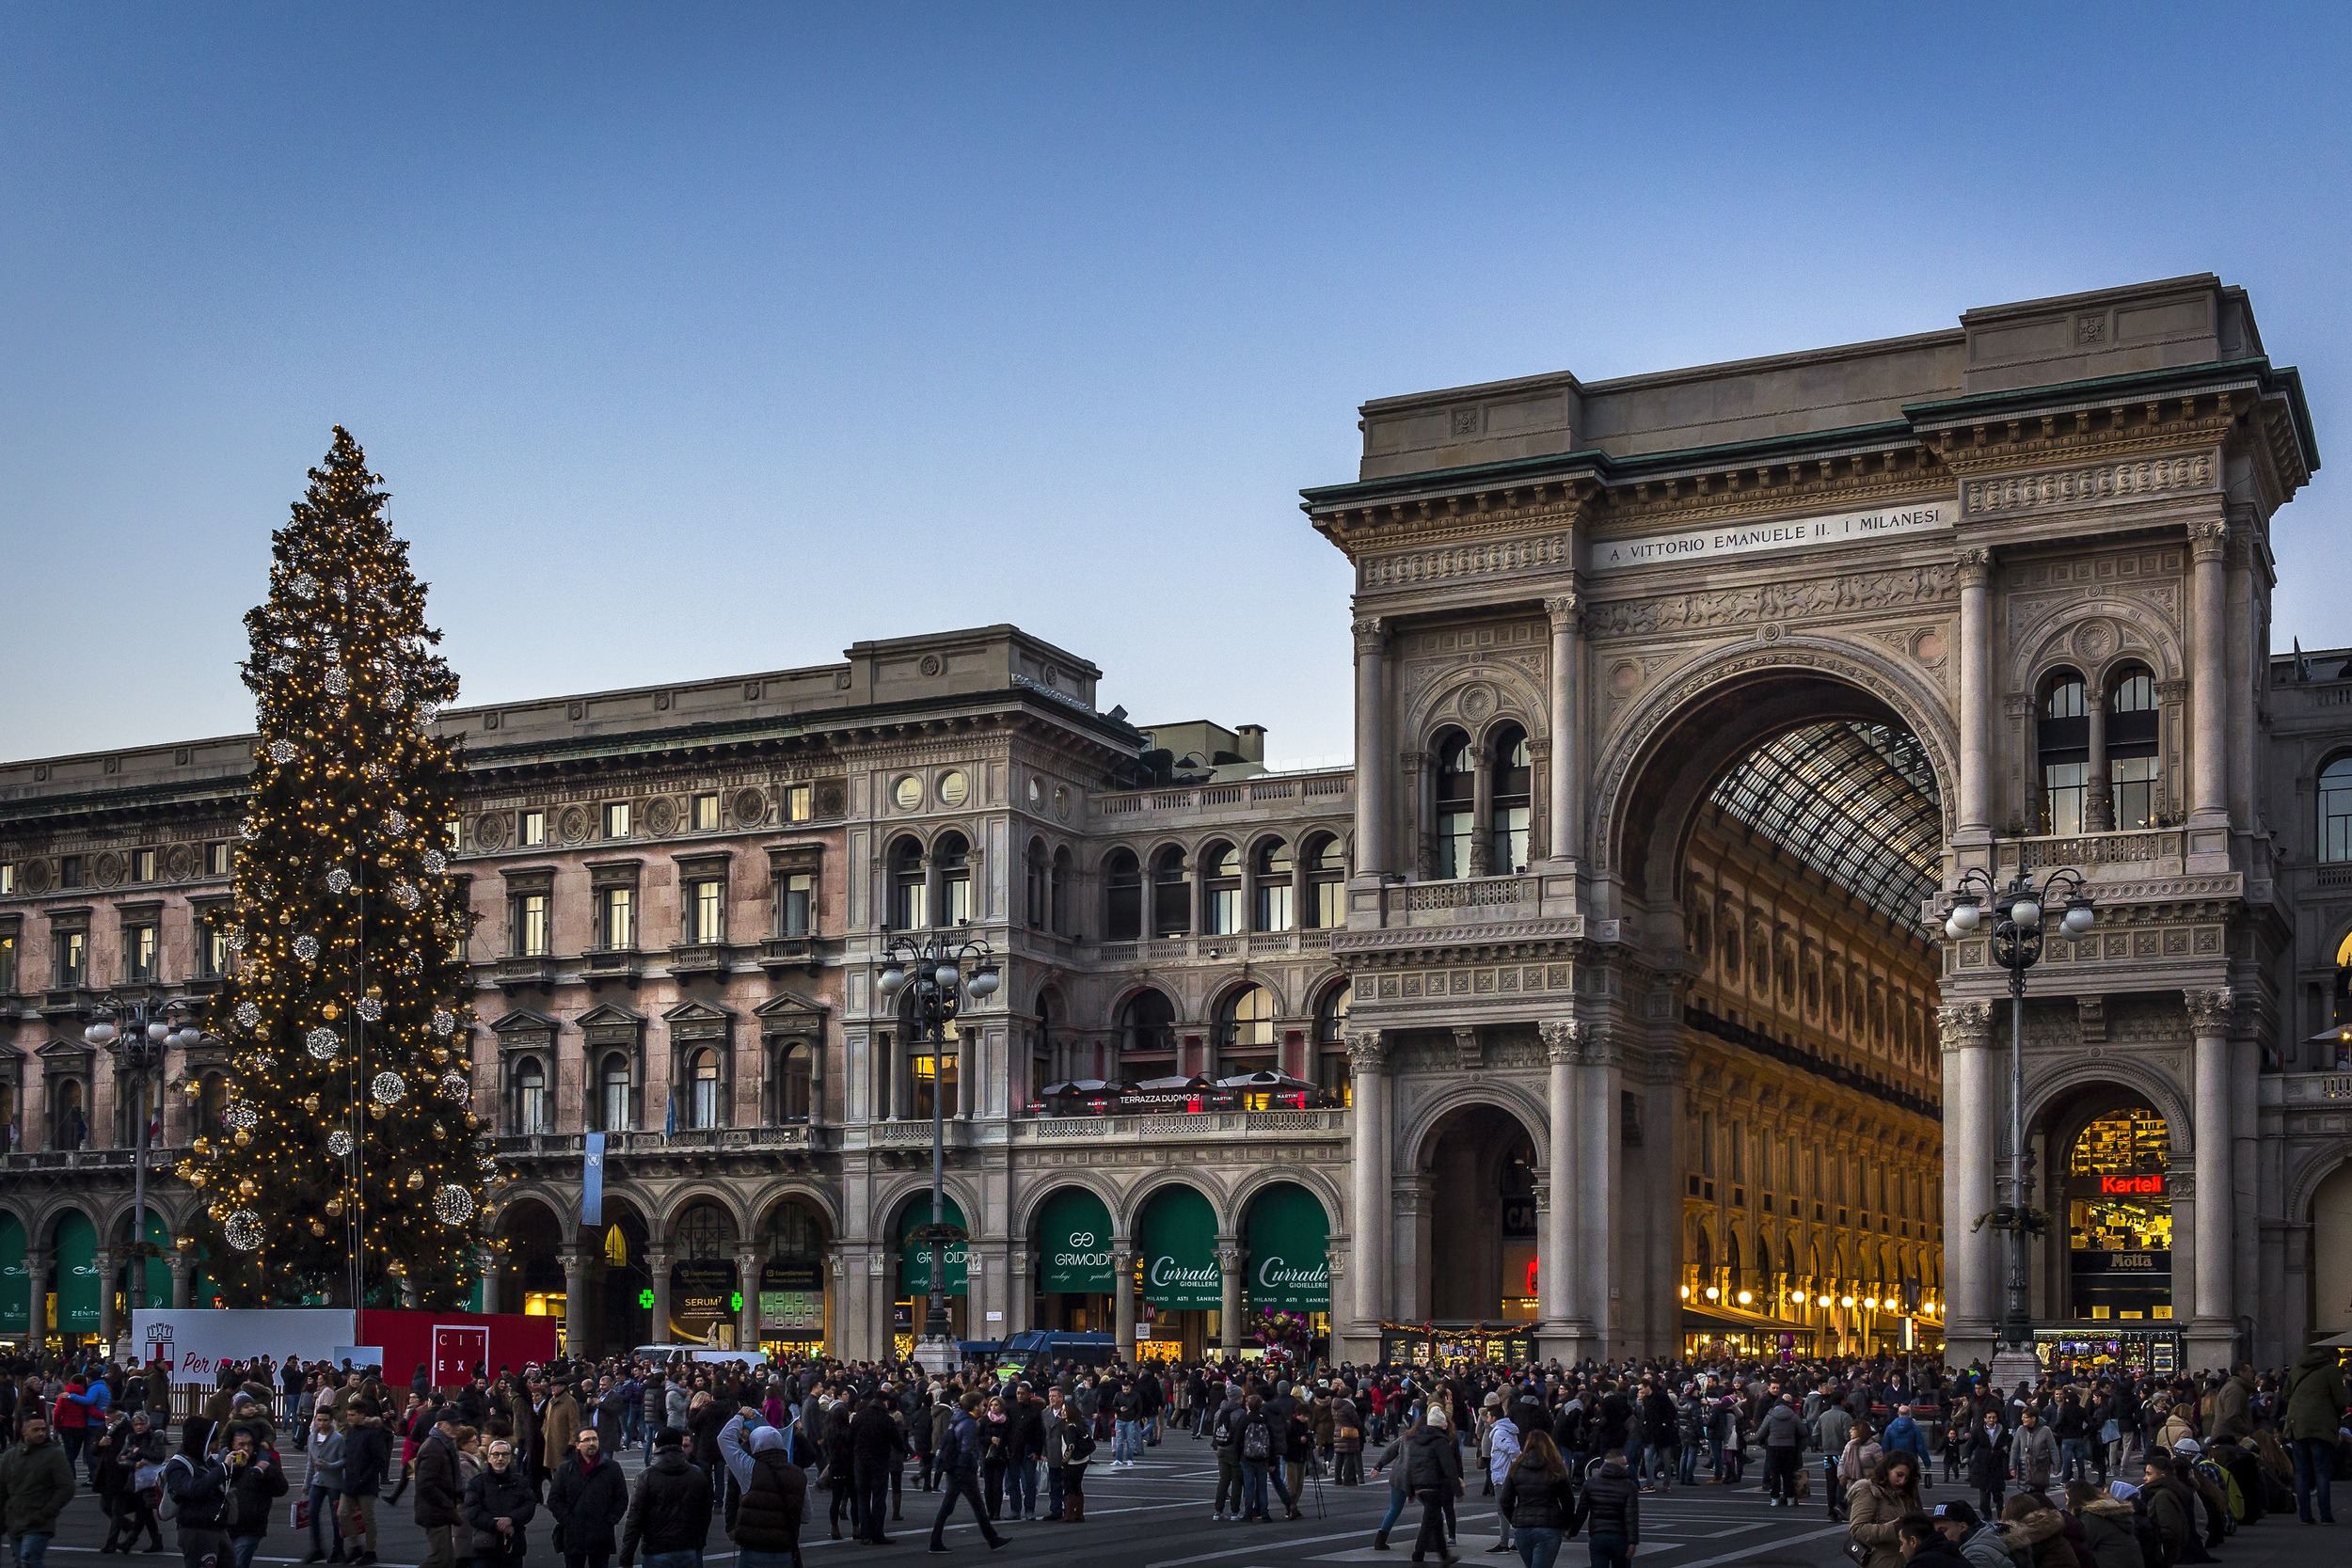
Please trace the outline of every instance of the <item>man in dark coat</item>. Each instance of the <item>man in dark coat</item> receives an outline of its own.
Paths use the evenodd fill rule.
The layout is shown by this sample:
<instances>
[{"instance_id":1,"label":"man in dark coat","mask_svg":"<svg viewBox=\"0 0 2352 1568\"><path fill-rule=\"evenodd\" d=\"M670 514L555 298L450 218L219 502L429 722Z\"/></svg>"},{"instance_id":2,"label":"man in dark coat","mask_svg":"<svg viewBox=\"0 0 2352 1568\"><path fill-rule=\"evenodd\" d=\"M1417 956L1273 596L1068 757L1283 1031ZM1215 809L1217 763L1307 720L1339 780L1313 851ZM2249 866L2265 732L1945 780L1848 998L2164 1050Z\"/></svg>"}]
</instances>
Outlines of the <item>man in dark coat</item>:
<instances>
[{"instance_id":1,"label":"man in dark coat","mask_svg":"<svg viewBox=\"0 0 2352 1568\"><path fill-rule=\"evenodd\" d=\"M621 1568L629 1568L642 1544L648 1561L674 1552L701 1551L708 1532L714 1498L707 1473L688 1462L683 1452L685 1434L680 1429L664 1427L656 1434L653 1459L641 1476L627 1513L619 1560Z\"/></svg>"},{"instance_id":2,"label":"man in dark coat","mask_svg":"<svg viewBox=\"0 0 2352 1568\"><path fill-rule=\"evenodd\" d=\"M897 1473L906 1450L903 1438L883 1397L877 1393L868 1399L850 1422L850 1446L853 1482L862 1504L856 1523L860 1537L878 1544L888 1544L884 1525L891 1477Z\"/></svg>"},{"instance_id":3,"label":"man in dark coat","mask_svg":"<svg viewBox=\"0 0 2352 1568\"><path fill-rule=\"evenodd\" d=\"M411 1469L416 1484L415 1519L425 1534L426 1549L421 1568L455 1568L453 1528L464 1522L465 1488L461 1480L456 1449L456 1429L461 1423L456 1409L444 1404L435 1415L433 1428L418 1450Z\"/></svg>"},{"instance_id":4,"label":"man in dark coat","mask_svg":"<svg viewBox=\"0 0 2352 1568\"><path fill-rule=\"evenodd\" d=\"M563 1555L567 1568L607 1568L616 1548L616 1535L629 1507L628 1490L616 1459L603 1455L596 1429L591 1425L578 1432L573 1454L561 1463L549 1485L548 1504L555 1522L555 1546Z\"/></svg>"},{"instance_id":5,"label":"man in dark coat","mask_svg":"<svg viewBox=\"0 0 2352 1568\"><path fill-rule=\"evenodd\" d=\"M806 1476L787 1455L784 1434L777 1429L762 1425L752 1433L749 1440L750 1480L743 1485L741 1499L731 1535L737 1545L739 1568L781 1568L787 1561L798 1568L802 1560L798 1538L805 1510Z\"/></svg>"},{"instance_id":6,"label":"man in dark coat","mask_svg":"<svg viewBox=\"0 0 2352 1568\"><path fill-rule=\"evenodd\" d=\"M488 1444L488 1466L473 1477L466 1490L466 1513L471 1535L475 1568L497 1568L502 1564L520 1564L527 1551L526 1526L536 1511L532 1490L516 1459L514 1446L510 1439L495 1438Z\"/></svg>"}]
</instances>

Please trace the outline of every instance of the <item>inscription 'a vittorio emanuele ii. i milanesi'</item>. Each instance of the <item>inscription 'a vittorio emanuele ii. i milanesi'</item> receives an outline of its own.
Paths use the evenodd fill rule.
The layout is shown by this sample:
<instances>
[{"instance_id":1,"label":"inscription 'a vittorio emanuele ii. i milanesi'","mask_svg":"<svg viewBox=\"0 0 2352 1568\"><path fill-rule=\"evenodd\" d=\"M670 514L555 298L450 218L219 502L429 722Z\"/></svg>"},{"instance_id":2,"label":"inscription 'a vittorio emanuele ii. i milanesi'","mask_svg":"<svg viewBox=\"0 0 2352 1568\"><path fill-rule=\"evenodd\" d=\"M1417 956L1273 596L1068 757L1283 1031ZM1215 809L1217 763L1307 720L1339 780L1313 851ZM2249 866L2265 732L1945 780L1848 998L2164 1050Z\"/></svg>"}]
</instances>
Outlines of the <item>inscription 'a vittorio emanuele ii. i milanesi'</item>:
<instances>
[{"instance_id":1,"label":"inscription 'a vittorio emanuele ii. i milanesi'","mask_svg":"<svg viewBox=\"0 0 2352 1568\"><path fill-rule=\"evenodd\" d=\"M1597 571L1763 552L1781 551L1861 542L1879 537L1952 528L1958 515L1958 501L1949 499L1817 517L1780 520L1622 540L1597 540L1592 545L1590 569Z\"/></svg>"}]
</instances>

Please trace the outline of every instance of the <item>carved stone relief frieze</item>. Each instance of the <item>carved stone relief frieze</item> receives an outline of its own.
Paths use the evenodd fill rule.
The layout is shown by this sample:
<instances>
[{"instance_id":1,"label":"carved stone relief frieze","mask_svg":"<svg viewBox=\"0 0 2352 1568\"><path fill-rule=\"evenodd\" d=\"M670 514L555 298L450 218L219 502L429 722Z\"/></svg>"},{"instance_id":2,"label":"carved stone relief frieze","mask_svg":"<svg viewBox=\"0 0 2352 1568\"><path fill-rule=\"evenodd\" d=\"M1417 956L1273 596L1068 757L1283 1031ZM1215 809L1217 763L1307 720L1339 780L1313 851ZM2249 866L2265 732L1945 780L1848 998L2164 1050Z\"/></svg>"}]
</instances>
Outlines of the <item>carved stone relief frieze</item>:
<instances>
[{"instance_id":1,"label":"carved stone relief frieze","mask_svg":"<svg viewBox=\"0 0 2352 1568\"><path fill-rule=\"evenodd\" d=\"M1795 580L1743 588L1677 594L1594 605L1587 614L1587 626L1595 636L1641 635L1712 629L1737 626L1956 602L1959 590L1954 567L1934 565L1895 571Z\"/></svg>"}]
</instances>

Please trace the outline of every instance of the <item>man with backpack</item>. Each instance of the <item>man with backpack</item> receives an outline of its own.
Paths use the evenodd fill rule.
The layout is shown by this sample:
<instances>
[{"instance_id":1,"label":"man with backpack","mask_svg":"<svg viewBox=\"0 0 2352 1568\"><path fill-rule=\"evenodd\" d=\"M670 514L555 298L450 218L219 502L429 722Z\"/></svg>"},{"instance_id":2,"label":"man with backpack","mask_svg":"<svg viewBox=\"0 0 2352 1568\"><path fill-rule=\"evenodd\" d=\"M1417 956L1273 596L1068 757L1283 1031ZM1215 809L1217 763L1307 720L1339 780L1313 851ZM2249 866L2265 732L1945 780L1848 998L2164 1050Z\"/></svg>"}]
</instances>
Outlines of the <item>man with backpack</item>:
<instances>
[{"instance_id":1,"label":"man with backpack","mask_svg":"<svg viewBox=\"0 0 2352 1568\"><path fill-rule=\"evenodd\" d=\"M1242 1476L1239 1447L1241 1424L1248 1414L1233 1385L1228 1384L1220 1404L1208 1420L1208 1429L1217 1465L1217 1480L1212 1519L1241 1518L1243 1499Z\"/></svg>"},{"instance_id":2,"label":"man with backpack","mask_svg":"<svg viewBox=\"0 0 2352 1568\"><path fill-rule=\"evenodd\" d=\"M1248 1396L1238 1433L1239 1455L1243 1473L1243 1520L1254 1517L1263 1522L1272 1522L1266 1497L1269 1481L1285 1505L1287 1520L1300 1517L1279 1464L1286 1449L1286 1422L1279 1422L1258 1394Z\"/></svg>"},{"instance_id":3,"label":"man with backpack","mask_svg":"<svg viewBox=\"0 0 2352 1568\"><path fill-rule=\"evenodd\" d=\"M229 1467L206 1454L213 1423L201 1417L193 1417L183 1427L182 1451L166 1464L161 1477L165 1498L164 1516L175 1522L185 1568L224 1568L230 1533L236 1527L238 1503L230 1488Z\"/></svg>"}]
</instances>

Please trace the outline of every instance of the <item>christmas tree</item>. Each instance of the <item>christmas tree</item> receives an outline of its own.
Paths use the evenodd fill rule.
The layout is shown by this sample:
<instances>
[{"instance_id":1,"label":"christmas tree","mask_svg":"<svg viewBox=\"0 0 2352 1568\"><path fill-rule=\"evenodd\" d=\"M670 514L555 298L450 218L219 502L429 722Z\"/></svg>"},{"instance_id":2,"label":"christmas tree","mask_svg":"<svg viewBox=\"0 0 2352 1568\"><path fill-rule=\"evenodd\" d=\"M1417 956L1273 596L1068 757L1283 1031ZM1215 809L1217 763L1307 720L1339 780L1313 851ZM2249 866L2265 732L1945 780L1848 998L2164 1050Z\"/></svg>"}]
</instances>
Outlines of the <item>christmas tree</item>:
<instances>
[{"instance_id":1,"label":"christmas tree","mask_svg":"<svg viewBox=\"0 0 2352 1568\"><path fill-rule=\"evenodd\" d=\"M235 960L208 1022L233 1052L231 1095L219 1125L204 1129L181 1172L207 1200L198 1235L229 1306L258 1306L322 1298L342 1305L396 1302L405 1284L422 1306L452 1306L470 1279L472 1241L493 1164L476 1143L467 1038L469 979L462 949L474 919L447 872L444 840L459 804L459 746L432 733L433 718L458 685L423 620L424 594L383 513L388 498L356 441L338 425L331 450L275 541L269 598L246 616L251 646L243 679L258 699L255 769L230 907L221 916Z\"/></svg>"}]
</instances>

